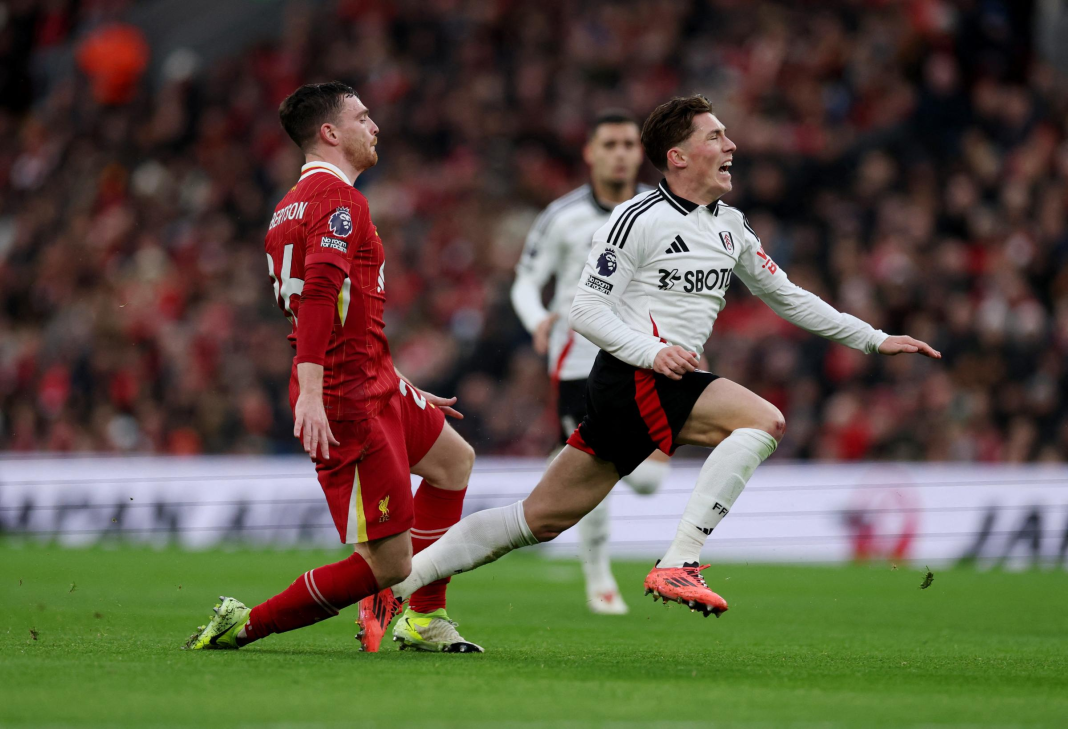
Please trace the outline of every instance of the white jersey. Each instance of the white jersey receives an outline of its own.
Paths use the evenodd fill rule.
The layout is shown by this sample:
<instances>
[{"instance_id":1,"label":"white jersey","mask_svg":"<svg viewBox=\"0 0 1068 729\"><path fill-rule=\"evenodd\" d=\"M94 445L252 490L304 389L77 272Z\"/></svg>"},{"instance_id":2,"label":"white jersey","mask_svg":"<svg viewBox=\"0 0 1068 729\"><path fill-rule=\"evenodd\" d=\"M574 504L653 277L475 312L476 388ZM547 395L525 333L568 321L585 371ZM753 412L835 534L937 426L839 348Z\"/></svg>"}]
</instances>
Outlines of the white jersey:
<instances>
[{"instance_id":1,"label":"white jersey","mask_svg":"<svg viewBox=\"0 0 1068 729\"><path fill-rule=\"evenodd\" d=\"M869 353L876 351L887 335L856 318L840 312L788 280L786 273L766 255L756 234L741 211L720 202L701 207L672 193L664 180L654 191L643 193L616 208L608 221L594 234L593 242L570 313L570 326L611 354L635 367L651 368L657 352L668 345L679 345L698 353L702 352L735 275L780 316L806 330Z\"/></svg>"},{"instance_id":2,"label":"white jersey","mask_svg":"<svg viewBox=\"0 0 1068 729\"><path fill-rule=\"evenodd\" d=\"M554 201L537 217L527 237L511 291L512 304L525 328L532 334L543 320L552 313L559 315L549 335L549 372L555 379L566 380L586 379L598 352L598 347L571 329L567 320L583 268L590 251L593 235L610 217L612 210L597 200L590 185L586 184ZM542 291L549 280L555 277L555 292L548 310L542 305ZM639 191L649 191L649 186L639 185Z\"/></svg>"}]
</instances>

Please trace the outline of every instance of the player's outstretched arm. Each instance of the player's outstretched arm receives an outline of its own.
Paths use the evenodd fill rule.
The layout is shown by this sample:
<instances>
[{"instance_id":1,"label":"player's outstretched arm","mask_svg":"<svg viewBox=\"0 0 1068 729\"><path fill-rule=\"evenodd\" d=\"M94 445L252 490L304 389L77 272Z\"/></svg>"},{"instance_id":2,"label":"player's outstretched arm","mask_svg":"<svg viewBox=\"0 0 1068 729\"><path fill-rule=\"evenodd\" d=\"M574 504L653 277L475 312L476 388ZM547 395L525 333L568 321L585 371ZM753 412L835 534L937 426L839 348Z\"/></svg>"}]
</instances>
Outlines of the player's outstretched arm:
<instances>
[{"instance_id":1,"label":"player's outstretched arm","mask_svg":"<svg viewBox=\"0 0 1068 729\"><path fill-rule=\"evenodd\" d=\"M810 332L865 352L890 355L918 353L933 359L941 359L941 354L927 343L905 335L890 336L855 317L839 311L812 293L804 290L789 281L777 290L763 294L759 297L781 317Z\"/></svg>"},{"instance_id":2,"label":"player's outstretched arm","mask_svg":"<svg viewBox=\"0 0 1068 729\"><path fill-rule=\"evenodd\" d=\"M886 333L875 329L866 322L836 309L817 296L784 279L781 286L776 289L758 294L762 301L782 318L809 332L869 354L881 351L881 346L889 337Z\"/></svg>"},{"instance_id":3,"label":"player's outstretched arm","mask_svg":"<svg viewBox=\"0 0 1068 729\"><path fill-rule=\"evenodd\" d=\"M877 349L880 354L892 356L894 355L908 353L918 353L933 359L941 359L941 354L926 343L920 340L915 339L906 335L888 336Z\"/></svg>"},{"instance_id":4,"label":"player's outstretched arm","mask_svg":"<svg viewBox=\"0 0 1068 729\"><path fill-rule=\"evenodd\" d=\"M907 336L890 336L858 318L838 310L815 295L791 282L784 271L764 251L759 239L747 219L743 218L743 244L735 271L749 289L782 318L809 332L869 354L877 352L887 355L918 353L939 360L941 355L927 344Z\"/></svg>"}]
</instances>

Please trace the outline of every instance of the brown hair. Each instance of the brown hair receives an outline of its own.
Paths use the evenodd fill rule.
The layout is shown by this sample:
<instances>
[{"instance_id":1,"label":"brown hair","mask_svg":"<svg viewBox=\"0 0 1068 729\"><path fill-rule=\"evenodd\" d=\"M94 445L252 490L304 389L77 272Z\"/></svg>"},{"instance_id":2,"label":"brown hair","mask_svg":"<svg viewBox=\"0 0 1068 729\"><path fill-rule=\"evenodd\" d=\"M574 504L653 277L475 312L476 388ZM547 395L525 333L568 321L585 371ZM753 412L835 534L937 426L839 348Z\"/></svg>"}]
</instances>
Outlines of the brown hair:
<instances>
[{"instance_id":1,"label":"brown hair","mask_svg":"<svg viewBox=\"0 0 1068 729\"><path fill-rule=\"evenodd\" d=\"M647 157L656 168L662 171L667 170L667 153L684 141L693 133L693 120L698 114L713 113L712 103L702 93L686 97L676 97L654 109L644 123L641 133L641 141Z\"/></svg>"},{"instance_id":2,"label":"brown hair","mask_svg":"<svg viewBox=\"0 0 1068 729\"><path fill-rule=\"evenodd\" d=\"M303 85L283 100L279 108L279 116L282 126L293 141L303 150L315 139L322 124L335 120L344 106L344 100L349 97L358 97L353 88L341 82L333 81L324 83Z\"/></svg>"}]
</instances>

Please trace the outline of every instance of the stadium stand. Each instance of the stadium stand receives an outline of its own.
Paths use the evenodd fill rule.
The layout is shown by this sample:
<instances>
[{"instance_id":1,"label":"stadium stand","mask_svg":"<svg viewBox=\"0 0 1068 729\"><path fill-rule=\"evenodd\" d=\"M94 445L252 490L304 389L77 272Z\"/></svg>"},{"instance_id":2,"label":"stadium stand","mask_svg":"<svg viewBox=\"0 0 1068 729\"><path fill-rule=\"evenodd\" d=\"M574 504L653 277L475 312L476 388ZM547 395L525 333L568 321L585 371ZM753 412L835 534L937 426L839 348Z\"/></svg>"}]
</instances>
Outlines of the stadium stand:
<instances>
[{"instance_id":1,"label":"stadium stand","mask_svg":"<svg viewBox=\"0 0 1068 729\"><path fill-rule=\"evenodd\" d=\"M1063 77L1033 49L1029 3L912 2L747 3L743 2L361 2L286 5L282 35L198 67L194 54L175 52L146 66L136 28L115 26L130 3L11 2L0 26L0 331L0 450L192 453L296 452L285 388L291 355L282 318L272 306L261 240L272 209L295 179L301 160L277 124L276 105L301 82L339 78L357 86L381 129L380 166L359 180L387 246L388 335L400 370L429 391L458 395L467 418L457 426L481 454L541 455L554 441L548 379L509 307L507 291L523 237L537 209L582 181L584 125L602 107L624 105L643 115L669 95L701 90L712 97L739 148L730 203L746 210L764 245L795 281L881 328L925 338L945 354L943 363L864 356L793 330L737 285L707 350L713 370L763 394L785 412L789 431L775 458L1002 461L1061 460L1068 449L1068 140L1068 96ZM44 58L64 45L76 53L70 72L36 83ZM126 48L118 60L99 49L108 37Z\"/></svg>"}]
</instances>

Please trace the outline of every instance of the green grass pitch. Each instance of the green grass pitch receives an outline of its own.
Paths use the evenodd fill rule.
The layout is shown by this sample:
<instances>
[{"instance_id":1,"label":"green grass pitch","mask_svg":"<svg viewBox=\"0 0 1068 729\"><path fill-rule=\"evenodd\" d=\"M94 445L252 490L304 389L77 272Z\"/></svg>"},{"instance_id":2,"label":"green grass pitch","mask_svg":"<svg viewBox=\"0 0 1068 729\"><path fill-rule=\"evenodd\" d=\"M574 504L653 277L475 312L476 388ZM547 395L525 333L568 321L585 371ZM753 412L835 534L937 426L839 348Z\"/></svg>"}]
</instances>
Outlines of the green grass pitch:
<instances>
[{"instance_id":1,"label":"green grass pitch","mask_svg":"<svg viewBox=\"0 0 1068 729\"><path fill-rule=\"evenodd\" d=\"M716 565L706 573L710 586L728 598L732 610L721 619L704 618L676 605L665 608L640 594L646 564L620 563L615 570L632 609L626 618L596 617L586 613L579 565L520 554L452 581L449 607L467 637L486 646L485 656L397 652L389 642L378 655L358 654L353 636L355 609L308 629L270 638L242 652L183 653L177 647L207 615L218 593L232 594L251 605L271 595L309 568L340 558L341 552L214 551L194 553L136 548L72 550L0 544L0 726L189 726L518 727L551 726L673 727L1066 726L1068 720L1068 574L1062 571L1003 572L941 571L928 590L919 590L924 572L885 565L842 567Z\"/></svg>"}]
</instances>

